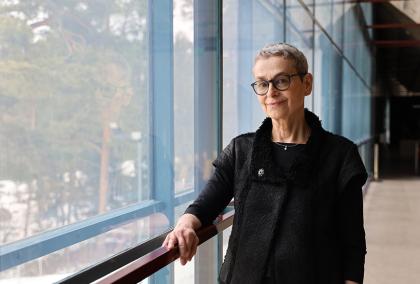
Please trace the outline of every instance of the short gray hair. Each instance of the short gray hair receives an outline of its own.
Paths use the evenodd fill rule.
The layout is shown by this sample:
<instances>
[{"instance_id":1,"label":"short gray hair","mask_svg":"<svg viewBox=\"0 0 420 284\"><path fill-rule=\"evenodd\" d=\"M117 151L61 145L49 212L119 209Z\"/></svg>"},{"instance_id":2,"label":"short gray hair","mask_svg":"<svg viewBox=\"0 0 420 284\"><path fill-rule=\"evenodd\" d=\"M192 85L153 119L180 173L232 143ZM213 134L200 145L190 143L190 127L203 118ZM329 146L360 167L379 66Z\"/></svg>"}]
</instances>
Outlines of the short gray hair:
<instances>
[{"instance_id":1,"label":"short gray hair","mask_svg":"<svg viewBox=\"0 0 420 284\"><path fill-rule=\"evenodd\" d=\"M298 73L306 74L308 71L308 65L307 60L304 54L299 50L295 47L289 44L285 43L272 43L274 44L269 44L260 49L257 54L255 58L255 62L261 58L266 58L274 56L279 56L285 59L292 60Z\"/></svg>"}]
</instances>

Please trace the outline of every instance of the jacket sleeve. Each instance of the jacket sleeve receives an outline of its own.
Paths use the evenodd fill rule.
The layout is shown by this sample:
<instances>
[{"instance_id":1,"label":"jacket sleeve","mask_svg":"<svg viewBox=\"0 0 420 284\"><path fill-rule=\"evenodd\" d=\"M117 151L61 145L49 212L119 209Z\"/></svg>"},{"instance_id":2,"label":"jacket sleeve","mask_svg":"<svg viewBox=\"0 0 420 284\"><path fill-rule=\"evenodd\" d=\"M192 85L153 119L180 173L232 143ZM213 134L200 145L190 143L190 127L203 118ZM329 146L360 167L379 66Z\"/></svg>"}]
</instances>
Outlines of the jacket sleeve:
<instances>
[{"instance_id":1,"label":"jacket sleeve","mask_svg":"<svg viewBox=\"0 0 420 284\"><path fill-rule=\"evenodd\" d=\"M339 202L339 230L344 269L344 280L351 280L360 284L363 283L366 248L365 232L363 222L363 196L362 187L366 181L367 177L366 171L359 154L356 145L353 144L350 148L346 155L343 166L340 172L340 177L341 184Z\"/></svg>"},{"instance_id":2,"label":"jacket sleeve","mask_svg":"<svg viewBox=\"0 0 420 284\"><path fill-rule=\"evenodd\" d=\"M189 213L194 215L201 221L202 225L207 225L213 222L213 221L228 204L233 197L234 164L234 140L232 140L230 144L224 149L213 163L215 170L204 188L195 201L186 209L185 213Z\"/></svg>"}]
</instances>

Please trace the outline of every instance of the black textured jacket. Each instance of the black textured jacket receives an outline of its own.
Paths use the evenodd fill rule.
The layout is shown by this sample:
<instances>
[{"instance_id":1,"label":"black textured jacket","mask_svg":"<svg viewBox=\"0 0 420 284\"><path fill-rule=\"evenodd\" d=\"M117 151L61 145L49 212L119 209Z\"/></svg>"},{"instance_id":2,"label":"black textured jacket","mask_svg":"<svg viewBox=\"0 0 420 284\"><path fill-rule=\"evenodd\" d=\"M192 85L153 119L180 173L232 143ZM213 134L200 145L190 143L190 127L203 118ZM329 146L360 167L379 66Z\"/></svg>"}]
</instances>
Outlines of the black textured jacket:
<instances>
[{"instance_id":1,"label":"black textured jacket","mask_svg":"<svg viewBox=\"0 0 420 284\"><path fill-rule=\"evenodd\" d=\"M305 204L302 208L305 240L305 258L300 265L291 266L289 278L280 281L285 284L315 283L324 284L343 284L345 280L352 280L362 284L366 251L365 234L363 226L362 185L366 182L367 175L355 144L345 138L325 131L316 115L305 109L305 118L311 129L311 135L303 152L295 159L288 173L282 172L273 162L271 151L271 136L272 126L271 119L267 118L256 132L241 135L233 139L214 162L215 172L200 195L186 211L197 216L203 224L210 224L234 196L235 216L227 252L219 277L220 283L262 283L271 249L276 235L281 233L283 214L291 191L307 191ZM291 243L295 240L285 240Z\"/></svg>"}]
</instances>

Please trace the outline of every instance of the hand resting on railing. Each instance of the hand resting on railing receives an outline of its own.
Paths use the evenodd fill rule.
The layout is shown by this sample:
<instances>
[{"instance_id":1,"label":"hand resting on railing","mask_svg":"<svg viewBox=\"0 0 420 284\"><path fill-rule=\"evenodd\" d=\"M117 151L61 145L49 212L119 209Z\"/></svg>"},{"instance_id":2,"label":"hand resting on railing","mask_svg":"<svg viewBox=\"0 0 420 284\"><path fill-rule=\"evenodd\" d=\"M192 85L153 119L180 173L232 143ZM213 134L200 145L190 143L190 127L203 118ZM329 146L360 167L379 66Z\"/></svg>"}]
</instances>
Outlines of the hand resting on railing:
<instances>
[{"instance_id":1,"label":"hand resting on railing","mask_svg":"<svg viewBox=\"0 0 420 284\"><path fill-rule=\"evenodd\" d=\"M201 227L201 223L199 219L195 216L191 214L183 214L179 219L173 231L168 234L164 241L162 245L163 246L170 250L171 249L178 245L180 254L180 264L184 265L191 260L196 253L198 244L199 244L199 239L196 234L196 230Z\"/></svg>"}]
</instances>

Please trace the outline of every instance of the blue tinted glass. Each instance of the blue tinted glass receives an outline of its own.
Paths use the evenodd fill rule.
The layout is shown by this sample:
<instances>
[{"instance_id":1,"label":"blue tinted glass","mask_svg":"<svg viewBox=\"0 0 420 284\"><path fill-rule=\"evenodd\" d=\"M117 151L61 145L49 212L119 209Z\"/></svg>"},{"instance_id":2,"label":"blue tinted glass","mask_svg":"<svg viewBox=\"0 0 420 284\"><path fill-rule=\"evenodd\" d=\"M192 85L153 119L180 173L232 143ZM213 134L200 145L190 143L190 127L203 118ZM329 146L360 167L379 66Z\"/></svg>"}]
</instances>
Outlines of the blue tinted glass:
<instances>
[{"instance_id":1,"label":"blue tinted glass","mask_svg":"<svg viewBox=\"0 0 420 284\"><path fill-rule=\"evenodd\" d=\"M16 1L2 1L1 9L7 8L11 13L2 13L0 35L3 41L0 62L7 72L1 71L0 108L7 119L0 124L0 183L8 185L0 189L8 198L1 198L2 210L0 245L5 245L73 224L147 200L150 195L149 164L149 153L148 64L148 42L147 1L106 1L92 5L88 2L68 1L59 5L52 5L47 1L26 2ZM90 241L78 243L78 250L73 247L15 269L2 273L0 278L20 278L26 275L61 274L69 273L118 251L125 242L128 246L134 241L149 238L149 230L139 230L140 222L136 225L122 228L94 243ZM51 242L39 248L48 250L56 245ZM89 256L83 253L77 255L76 250L95 252ZM113 244L108 241L118 237L118 241ZM35 249L25 254L35 253L39 250Z\"/></svg>"},{"instance_id":2,"label":"blue tinted glass","mask_svg":"<svg viewBox=\"0 0 420 284\"><path fill-rule=\"evenodd\" d=\"M223 103L223 145L227 145L232 138L238 134L255 130L263 120L264 115L250 84L255 81L252 75L252 70L255 56L257 51L268 43L281 42L284 40L283 35L284 26L283 15L283 1L256 1L248 0L242 1L230 0L223 2L223 87L224 98Z\"/></svg>"}]
</instances>

